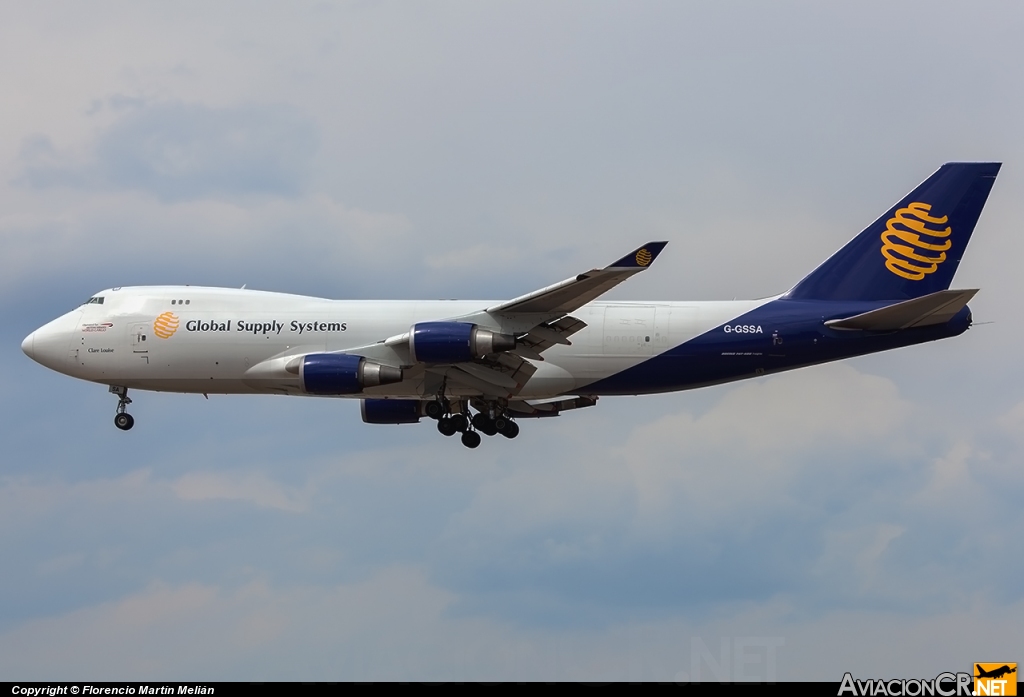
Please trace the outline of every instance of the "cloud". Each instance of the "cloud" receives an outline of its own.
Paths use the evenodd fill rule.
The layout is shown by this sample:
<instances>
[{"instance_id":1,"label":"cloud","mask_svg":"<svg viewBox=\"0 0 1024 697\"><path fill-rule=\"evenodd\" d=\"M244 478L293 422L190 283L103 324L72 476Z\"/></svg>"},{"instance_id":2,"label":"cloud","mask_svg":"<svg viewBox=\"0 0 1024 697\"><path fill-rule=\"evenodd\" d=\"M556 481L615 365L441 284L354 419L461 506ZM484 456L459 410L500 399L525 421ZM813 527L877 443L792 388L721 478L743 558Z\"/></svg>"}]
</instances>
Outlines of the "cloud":
<instances>
[{"instance_id":1,"label":"cloud","mask_svg":"<svg viewBox=\"0 0 1024 697\"><path fill-rule=\"evenodd\" d=\"M962 670L965 654L982 661L1020 642L1024 604L994 605L983 603L926 617L867 613L834 612L812 618L792 617L792 607L777 601L730 608L707 622L670 618L624 621L585 631L540 629L451 614L453 595L431 583L420 567L392 565L356 583L279 585L256 579L234 584L169 583L158 580L125 597L49 617L33 619L0 633L0 672L29 680L90 679L262 680L283 679L334 680L607 680L611 681L806 680L837 681L846 670L860 677L932 677L942 670ZM963 632L964 626L983 627L983 632Z\"/></svg>"},{"instance_id":2,"label":"cloud","mask_svg":"<svg viewBox=\"0 0 1024 697\"><path fill-rule=\"evenodd\" d=\"M990 522L969 523L971 512L949 516L950 505L985 506L990 488L965 473L977 463L977 451L948 434L951 419L922 418L921 406L907 400L891 380L859 372L845 363L813 368L729 388L706 412L679 411L648 420L637 419L629 430L612 415L609 427L589 424L590 437L544 444L545 459L535 464L523 462L479 487L466 509L455 515L431 549L439 580L460 591L460 607L467 612L488 611L529 623L574 624L594 615L596 606L609 619L633 613L676 611L700 615L724 603L755 602L798 594L806 609L836 607L923 609L963 601L963 587L977 587L970 568L984 558L1007 572L1018 563L995 551L1006 537L981 551L971 541L997 519L1017 531L1023 523L1007 503L989 509ZM1016 599L1024 590L1018 583L1007 583L1001 591ZM931 576L930 593L915 591ZM944 530L941 544L932 534L937 524ZM937 568L943 568L944 581L933 579Z\"/></svg>"},{"instance_id":3,"label":"cloud","mask_svg":"<svg viewBox=\"0 0 1024 697\"><path fill-rule=\"evenodd\" d=\"M55 279L71 272L86 287L76 294L87 293L102 287L167 283L226 286L246 284L262 289L356 297L372 288L377 296L395 295L403 277L394 268L415 268L415 250L405 243L414 227L404 215L359 210L321 194L294 198L268 197L244 203L219 199L183 201L168 204L135 192L66 192L59 210L50 210L47 196L29 197L20 210L0 214L0 287L17 288L28 276L49 275ZM393 269L387 279L368 285L384 269Z\"/></svg>"},{"instance_id":4,"label":"cloud","mask_svg":"<svg viewBox=\"0 0 1024 697\"><path fill-rule=\"evenodd\" d=\"M219 107L177 102L144 103L120 100L115 103L123 114L100 134L91 158L83 164L61 163L49 138L41 135L27 137L20 150L25 167L19 180L33 187L76 186L95 189L142 190L166 202L248 194L295 195L303 191L309 176L311 161L317 150L318 137L315 125L295 108L273 105L246 105Z\"/></svg>"},{"instance_id":5,"label":"cloud","mask_svg":"<svg viewBox=\"0 0 1024 697\"><path fill-rule=\"evenodd\" d=\"M202 501L219 499L247 501L258 505L290 512L302 512L308 509L308 493L294 491L258 473L194 472L181 476L171 486L176 495L184 500L195 501Z\"/></svg>"}]
</instances>

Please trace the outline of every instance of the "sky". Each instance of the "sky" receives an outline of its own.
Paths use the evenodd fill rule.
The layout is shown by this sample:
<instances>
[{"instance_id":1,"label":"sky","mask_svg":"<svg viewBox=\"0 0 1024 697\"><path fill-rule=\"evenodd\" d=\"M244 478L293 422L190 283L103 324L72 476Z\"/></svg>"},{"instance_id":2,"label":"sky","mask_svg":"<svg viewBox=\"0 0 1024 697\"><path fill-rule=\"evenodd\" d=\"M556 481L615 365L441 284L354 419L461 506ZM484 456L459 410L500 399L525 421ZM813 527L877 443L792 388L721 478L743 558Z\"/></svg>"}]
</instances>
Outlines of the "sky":
<instances>
[{"instance_id":1,"label":"sky","mask_svg":"<svg viewBox=\"0 0 1024 697\"><path fill-rule=\"evenodd\" d=\"M0 388L0 679L695 681L919 677L1023 658L1024 418L1020 273L1024 102L1024 7L1015 2L595 2L5 3L0 30ZM602 399L598 407L523 426L516 441L488 439L474 452L438 435L430 422L401 426L363 425L354 400L134 393L135 429L121 433L111 423L117 401L104 388L50 372L21 354L22 337L105 287L153 284L239 286L336 298L508 298L604 264L650 239L670 240L656 267L612 291L611 300L700 300L763 297L785 291L946 161L1005 162L953 286L982 289L971 305L977 325L958 338L745 382L668 395Z\"/></svg>"}]
</instances>

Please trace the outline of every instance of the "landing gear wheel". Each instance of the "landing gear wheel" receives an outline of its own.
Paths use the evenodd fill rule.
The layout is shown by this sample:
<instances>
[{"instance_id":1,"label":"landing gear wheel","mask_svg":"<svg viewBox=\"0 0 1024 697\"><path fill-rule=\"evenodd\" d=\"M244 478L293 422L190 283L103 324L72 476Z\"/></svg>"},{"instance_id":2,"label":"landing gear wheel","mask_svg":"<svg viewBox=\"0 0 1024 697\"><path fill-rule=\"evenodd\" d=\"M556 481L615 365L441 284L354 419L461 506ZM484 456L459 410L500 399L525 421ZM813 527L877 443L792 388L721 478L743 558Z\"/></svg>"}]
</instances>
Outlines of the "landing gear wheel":
<instances>
[{"instance_id":1,"label":"landing gear wheel","mask_svg":"<svg viewBox=\"0 0 1024 697\"><path fill-rule=\"evenodd\" d=\"M472 420L472 424L477 430L486 435L491 436L495 435L497 432L494 421L489 418L486 414L481 412L475 415Z\"/></svg>"},{"instance_id":2,"label":"landing gear wheel","mask_svg":"<svg viewBox=\"0 0 1024 697\"><path fill-rule=\"evenodd\" d=\"M464 446L468 448L473 449L479 446L481 442L481 437L476 431L467 431L462 434L461 440Z\"/></svg>"},{"instance_id":3,"label":"landing gear wheel","mask_svg":"<svg viewBox=\"0 0 1024 697\"><path fill-rule=\"evenodd\" d=\"M466 432L469 428L469 419L462 413L453 415L449 419L457 432Z\"/></svg>"},{"instance_id":4,"label":"landing gear wheel","mask_svg":"<svg viewBox=\"0 0 1024 697\"><path fill-rule=\"evenodd\" d=\"M438 420L437 427L438 431L443 435L448 436L453 436L457 429L451 418L445 417Z\"/></svg>"},{"instance_id":5,"label":"landing gear wheel","mask_svg":"<svg viewBox=\"0 0 1024 697\"><path fill-rule=\"evenodd\" d=\"M504 428L499 431L502 435L509 439L512 439L519 435L520 428L514 421L507 420Z\"/></svg>"},{"instance_id":6,"label":"landing gear wheel","mask_svg":"<svg viewBox=\"0 0 1024 697\"><path fill-rule=\"evenodd\" d=\"M134 424L134 419L131 415L127 413L127 406L133 402L128 396L128 388L123 386L110 385L108 391L118 397L118 404L114 421L116 427L121 430L126 431L132 428Z\"/></svg>"},{"instance_id":7,"label":"landing gear wheel","mask_svg":"<svg viewBox=\"0 0 1024 697\"><path fill-rule=\"evenodd\" d=\"M437 420L443 416L444 408L440 401L427 401L424 410L428 417Z\"/></svg>"}]
</instances>

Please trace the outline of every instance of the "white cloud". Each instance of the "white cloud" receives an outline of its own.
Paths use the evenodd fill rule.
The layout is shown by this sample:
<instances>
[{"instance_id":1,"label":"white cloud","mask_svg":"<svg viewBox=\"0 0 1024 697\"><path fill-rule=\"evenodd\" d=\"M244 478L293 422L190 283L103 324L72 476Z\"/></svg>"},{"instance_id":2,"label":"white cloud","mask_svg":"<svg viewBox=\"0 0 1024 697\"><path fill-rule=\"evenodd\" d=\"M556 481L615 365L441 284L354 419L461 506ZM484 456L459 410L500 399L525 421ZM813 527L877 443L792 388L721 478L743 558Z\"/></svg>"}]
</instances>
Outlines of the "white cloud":
<instances>
[{"instance_id":1,"label":"white cloud","mask_svg":"<svg viewBox=\"0 0 1024 697\"><path fill-rule=\"evenodd\" d=\"M863 467L859 456L868 451L875 457L907 445L902 432L912 409L899 395L896 386L885 378L861 374L848 365L839 364L812 368L739 386L729 391L713 409L697 417L684 411L635 429L621 451L637 484L642 518L670 508L685 507L697 518L709 515L734 515L751 504L789 499L794 477L810 467ZM650 524L659 526L660 517Z\"/></svg>"},{"instance_id":2,"label":"white cloud","mask_svg":"<svg viewBox=\"0 0 1024 697\"><path fill-rule=\"evenodd\" d=\"M108 188L141 190L167 201L258 194L293 196L304 190L317 144L317 133L312 123L297 110L278 105L247 105L219 108L173 102L148 104L144 101L128 110L100 136L90 160L84 163L62 162L47 137L29 136L21 150L25 168L16 183L39 188L70 186L94 190Z\"/></svg>"},{"instance_id":3,"label":"white cloud","mask_svg":"<svg viewBox=\"0 0 1024 697\"><path fill-rule=\"evenodd\" d=\"M88 269L100 272L109 285L121 285L125 274L142 282L190 283L197 274L221 286L235 281L240 275L252 285L307 278L312 270L324 281L333 277L350 286L370 278L375 270L391 269L390 284L401 281L394 268L412 265L412 252L401 244L410 235L411 225L402 215L361 211L320 195L296 199L262 199L245 202L199 201L165 205L144 195L132 193L65 193L59 210L52 210L52 196L26 196L0 216L0 268L3 278L0 287L14 289L41 272L52 277ZM391 286L382 280L376 290L383 295ZM141 267L132 261L146 258L144 279ZM288 291L289 287L266 289Z\"/></svg>"},{"instance_id":4,"label":"white cloud","mask_svg":"<svg viewBox=\"0 0 1024 697\"><path fill-rule=\"evenodd\" d=\"M246 501L258 505L290 512L306 512L309 508L310 491L296 491L284 486L262 474L239 472L232 473L222 472L192 472L184 475L173 482L171 487L177 496L184 500L201 501L221 499Z\"/></svg>"}]
</instances>

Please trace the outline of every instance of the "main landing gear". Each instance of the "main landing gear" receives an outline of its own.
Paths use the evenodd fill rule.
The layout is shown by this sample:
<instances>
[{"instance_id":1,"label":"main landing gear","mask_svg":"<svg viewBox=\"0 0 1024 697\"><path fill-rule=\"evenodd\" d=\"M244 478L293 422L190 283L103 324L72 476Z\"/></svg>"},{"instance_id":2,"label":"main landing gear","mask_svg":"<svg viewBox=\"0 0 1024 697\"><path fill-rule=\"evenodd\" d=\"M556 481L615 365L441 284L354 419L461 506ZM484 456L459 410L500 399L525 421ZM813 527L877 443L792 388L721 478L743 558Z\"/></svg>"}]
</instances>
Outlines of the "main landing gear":
<instances>
[{"instance_id":1,"label":"main landing gear","mask_svg":"<svg viewBox=\"0 0 1024 697\"><path fill-rule=\"evenodd\" d=\"M130 430L134 424L134 418L126 412L127 406L133 401L127 396L128 388L121 386L110 386L109 391L118 396L119 399L116 414L114 418L114 423L117 428L124 431Z\"/></svg>"},{"instance_id":2,"label":"main landing gear","mask_svg":"<svg viewBox=\"0 0 1024 697\"><path fill-rule=\"evenodd\" d=\"M513 421L505 411L496 405L490 405L488 412L480 412L470 417L468 408L463 402L458 411L453 412L452 405L447 399L440 398L427 403L424 410L427 416L437 420L437 429L442 435L449 437L461 432L461 440L464 446L471 449L477 448L482 441L480 432L491 437L499 433L510 439L515 438L520 432L519 426Z\"/></svg>"}]
</instances>

